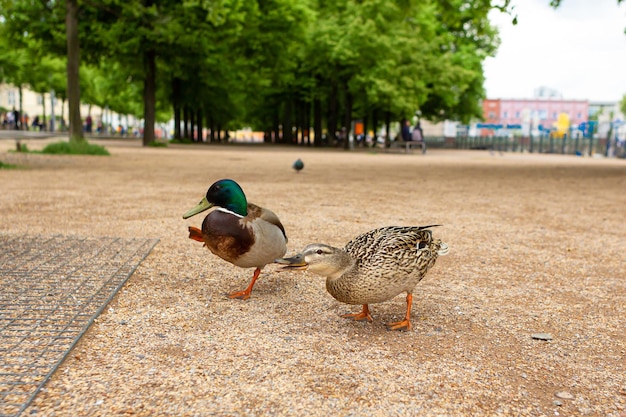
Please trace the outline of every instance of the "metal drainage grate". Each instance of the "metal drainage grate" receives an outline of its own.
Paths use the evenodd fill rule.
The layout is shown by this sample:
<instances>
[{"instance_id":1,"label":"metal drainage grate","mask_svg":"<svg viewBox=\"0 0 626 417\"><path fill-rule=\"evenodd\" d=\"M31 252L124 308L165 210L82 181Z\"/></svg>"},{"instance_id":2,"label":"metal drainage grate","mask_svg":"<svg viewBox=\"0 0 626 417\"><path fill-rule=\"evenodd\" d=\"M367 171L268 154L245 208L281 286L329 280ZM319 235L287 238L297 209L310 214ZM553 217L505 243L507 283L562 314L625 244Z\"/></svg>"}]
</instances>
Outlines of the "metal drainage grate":
<instances>
[{"instance_id":1,"label":"metal drainage grate","mask_svg":"<svg viewBox=\"0 0 626 417\"><path fill-rule=\"evenodd\" d=\"M0 417L17 416L25 409L107 304L157 243L156 239L86 238L60 236L49 237L0 235Z\"/></svg>"}]
</instances>

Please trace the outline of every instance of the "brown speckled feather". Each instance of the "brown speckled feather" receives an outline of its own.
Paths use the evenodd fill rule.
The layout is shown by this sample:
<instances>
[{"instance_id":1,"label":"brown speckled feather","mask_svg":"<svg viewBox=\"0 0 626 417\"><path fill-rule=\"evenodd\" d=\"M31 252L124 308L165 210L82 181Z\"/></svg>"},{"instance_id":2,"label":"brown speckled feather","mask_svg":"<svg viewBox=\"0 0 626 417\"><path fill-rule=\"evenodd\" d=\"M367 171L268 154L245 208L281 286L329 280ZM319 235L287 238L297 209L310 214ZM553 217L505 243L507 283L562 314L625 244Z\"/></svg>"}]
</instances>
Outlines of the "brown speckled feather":
<instances>
[{"instance_id":1,"label":"brown speckled feather","mask_svg":"<svg viewBox=\"0 0 626 417\"><path fill-rule=\"evenodd\" d=\"M341 301L352 304L367 304L385 301L403 292L412 292L413 289L435 263L442 245L442 241L433 239L431 231L426 228L434 226L414 227L391 226L373 230L358 236L348 243L344 249L354 261L354 267L337 279L327 278L327 289L331 295Z\"/></svg>"}]
</instances>

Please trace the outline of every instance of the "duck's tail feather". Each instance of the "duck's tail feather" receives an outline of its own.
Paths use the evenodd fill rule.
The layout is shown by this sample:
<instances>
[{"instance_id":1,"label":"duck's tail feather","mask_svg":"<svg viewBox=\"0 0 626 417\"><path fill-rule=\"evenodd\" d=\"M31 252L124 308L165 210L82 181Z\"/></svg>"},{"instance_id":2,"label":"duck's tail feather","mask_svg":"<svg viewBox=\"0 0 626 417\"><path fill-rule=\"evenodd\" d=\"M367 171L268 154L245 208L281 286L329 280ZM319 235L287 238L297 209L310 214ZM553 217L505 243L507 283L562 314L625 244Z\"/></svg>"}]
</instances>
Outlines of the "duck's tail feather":
<instances>
[{"instance_id":1,"label":"duck's tail feather","mask_svg":"<svg viewBox=\"0 0 626 417\"><path fill-rule=\"evenodd\" d=\"M432 224L434 225L420 226L417 228L420 230L425 230L434 227L440 227L443 225L437 224Z\"/></svg>"}]
</instances>

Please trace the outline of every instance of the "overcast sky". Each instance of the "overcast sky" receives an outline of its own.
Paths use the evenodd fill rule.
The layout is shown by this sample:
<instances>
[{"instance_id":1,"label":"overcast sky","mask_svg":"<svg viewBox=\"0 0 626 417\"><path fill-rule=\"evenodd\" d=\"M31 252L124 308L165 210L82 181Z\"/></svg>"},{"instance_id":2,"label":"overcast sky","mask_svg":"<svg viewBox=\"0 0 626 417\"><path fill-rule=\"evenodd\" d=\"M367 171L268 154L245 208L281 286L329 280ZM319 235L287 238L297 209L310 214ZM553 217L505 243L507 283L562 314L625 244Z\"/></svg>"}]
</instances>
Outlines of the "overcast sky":
<instances>
[{"instance_id":1,"label":"overcast sky","mask_svg":"<svg viewBox=\"0 0 626 417\"><path fill-rule=\"evenodd\" d=\"M587 99L593 101L619 101L626 93L626 1L618 7L617 0L562 0L561 6L556 10L549 7L549 0L513 0L515 7L514 12L518 17L518 24L513 27L511 16L495 11L491 11L491 20L500 30L501 44L495 58L488 58L485 62L486 89L488 98L532 98L536 89L543 86L557 91L566 99Z\"/></svg>"}]
</instances>

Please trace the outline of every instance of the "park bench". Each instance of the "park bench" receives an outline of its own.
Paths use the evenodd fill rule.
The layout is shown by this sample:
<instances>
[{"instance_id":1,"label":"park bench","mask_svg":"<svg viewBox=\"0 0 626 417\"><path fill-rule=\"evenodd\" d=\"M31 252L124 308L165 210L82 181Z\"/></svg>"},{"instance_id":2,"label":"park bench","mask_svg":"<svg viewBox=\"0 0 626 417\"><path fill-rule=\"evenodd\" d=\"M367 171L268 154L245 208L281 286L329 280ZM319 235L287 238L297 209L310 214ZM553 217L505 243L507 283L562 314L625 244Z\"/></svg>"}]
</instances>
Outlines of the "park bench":
<instances>
[{"instance_id":1,"label":"park bench","mask_svg":"<svg viewBox=\"0 0 626 417\"><path fill-rule=\"evenodd\" d=\"M407 141L397 140L390 143L389 149L396 148L400 148L404 147L405 148L405 152L408 153L414 148L420 148L421 150L421 142L415 141Z\"/></svg>"}]
</instances>

